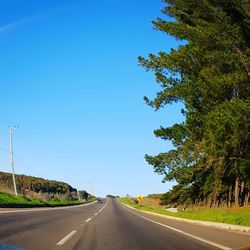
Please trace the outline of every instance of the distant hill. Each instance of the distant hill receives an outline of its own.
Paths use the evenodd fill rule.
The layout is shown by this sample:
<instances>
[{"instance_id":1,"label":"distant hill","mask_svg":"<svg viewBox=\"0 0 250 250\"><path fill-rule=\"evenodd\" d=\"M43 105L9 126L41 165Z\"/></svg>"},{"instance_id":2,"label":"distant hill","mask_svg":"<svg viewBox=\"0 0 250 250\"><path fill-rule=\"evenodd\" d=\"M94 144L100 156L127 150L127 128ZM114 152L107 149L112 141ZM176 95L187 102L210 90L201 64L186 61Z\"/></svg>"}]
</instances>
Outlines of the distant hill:
<instances>
[{"instance_id":1,"label":"distant hill","mask_svg":"<svg viewBox=\"0 0 250 250\"><path fill-rule=\"evenodd\" d=\"M37 177L15 174L16 180L17 189L18 193L28 196L45 200L57 199L60 200L73 200L78 199L77 190L68 184L63 182L53 180L49 180ZM0 172L0 192L7 192L11 193L13 189L13 185L12 174L3 172ZM86 199L89 194L85 191L80 191L81 198Z\"/></svg>"}]
</instances>

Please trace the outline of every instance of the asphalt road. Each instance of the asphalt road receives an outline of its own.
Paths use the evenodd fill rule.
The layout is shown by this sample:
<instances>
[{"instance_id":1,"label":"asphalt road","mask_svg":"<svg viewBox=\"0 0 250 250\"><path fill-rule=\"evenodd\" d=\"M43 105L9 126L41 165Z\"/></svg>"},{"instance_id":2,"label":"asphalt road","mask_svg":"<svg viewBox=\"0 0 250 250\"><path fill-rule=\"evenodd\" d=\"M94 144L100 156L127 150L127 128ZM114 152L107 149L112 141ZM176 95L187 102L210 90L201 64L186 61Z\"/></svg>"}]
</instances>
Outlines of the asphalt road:
<instances>
[{"instance_id":1,"label":"asphalt road","mask_svg":"<svg viewBox=\"0 0 250 250\"><path fill-rule=\"evenodd\" d=\"M128 208L113 199L104 200L102 204L94 203L83 206L59 209L52 208L46 209L27 210L24 212L8 212L0 211L0 243L31 250L63 249L68 250L74 249L85 250L91 249L104 250L155 250L162 249L166 250L177 249L189 250L216 249L238 249L250 245L250 234L228 232L201 226L194 225L184 222L180 222L138 212Z\"/></svg>"}]
</instances>

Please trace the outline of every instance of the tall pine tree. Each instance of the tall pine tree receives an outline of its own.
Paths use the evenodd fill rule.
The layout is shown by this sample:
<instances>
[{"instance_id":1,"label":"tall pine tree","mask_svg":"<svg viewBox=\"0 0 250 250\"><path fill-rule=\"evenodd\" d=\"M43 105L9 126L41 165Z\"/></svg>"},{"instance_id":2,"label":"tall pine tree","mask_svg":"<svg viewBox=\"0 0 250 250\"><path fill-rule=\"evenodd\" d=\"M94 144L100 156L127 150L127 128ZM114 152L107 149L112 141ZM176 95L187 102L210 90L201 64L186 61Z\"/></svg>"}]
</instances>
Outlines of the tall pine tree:
<instances>
[{"instance_id":1,"label":"tall pine tree","mask_svg":"<svg viewBox=\"0 0 250 250\"><path fill-rule=\"evenodd\" d=\"M146 160L152 165L157 173L164 175L164 181L174 180L178 183L168 196L168 201L173 201L177 203L192 202L199 200L204 200L210 205L225 201L230 205L234 202L236 206L248 202L250 189L250 16L242 1L236 0L165 0L166 6L163 10L164 14L174 18L174 22L158 19L152 23L156 29L185 42L185 45L180 45L177 50L172 49L168 54L161 50L157 55L149 54L147 59L139 57L140 64L148 70L155 72L156 80L160 85L161 89L152 101L145 97L145 102L157 110L167 105L182 101L186 107L182 112L185 117L185 122L166 128L162 127L154 131L155 135L163 139L172 141L174 149L154 156L146 155Z\"/></svg>"}]
</instances>

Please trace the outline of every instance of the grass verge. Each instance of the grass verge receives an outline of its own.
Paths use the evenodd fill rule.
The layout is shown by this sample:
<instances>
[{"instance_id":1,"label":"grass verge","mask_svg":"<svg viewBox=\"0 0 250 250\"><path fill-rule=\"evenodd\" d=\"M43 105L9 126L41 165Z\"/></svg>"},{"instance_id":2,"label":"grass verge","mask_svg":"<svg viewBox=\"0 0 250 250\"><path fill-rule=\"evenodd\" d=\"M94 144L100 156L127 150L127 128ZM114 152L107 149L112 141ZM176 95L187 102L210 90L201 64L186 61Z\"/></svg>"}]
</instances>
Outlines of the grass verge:
<instances>
[{"instance_id":1,"label":"grass verge","mask_svg":"<svg viewBox=\"0 0 250 250\"><path fill-rule=\"evenodd\" d=\"M94 199L89 200L85 202L73 201L48 201L48 202L41 200L28 198L24 196L16 196L9 194L0 192L0 207L5 208L21 208L40 207L55 207L62 206L79 205L81 204L90 202L94 200Z\"/></svg>"},{"instance_id":2,"label":"grass verge","mask_svg":"<svg viewBox=\"0 0 250 250\"><path fill-rule=\"evenodd\" d=\"M250 207L243 207L235 209L234 208L230 208L226 209L222 208L201 209L197 211L189 212L191 211L181 211L174 213L167 211L166 211L163 206L162 209L157 208L157 209L150 207L147 203L147 206L142 204L140 205L136 204L133 200L127 197L123 197L125 198L119 198L118 201L122 202L135 208L139 210L147 211L174 217L196 220L225 223L243 226L250 226Z\"/></svg>"}]
</instances>

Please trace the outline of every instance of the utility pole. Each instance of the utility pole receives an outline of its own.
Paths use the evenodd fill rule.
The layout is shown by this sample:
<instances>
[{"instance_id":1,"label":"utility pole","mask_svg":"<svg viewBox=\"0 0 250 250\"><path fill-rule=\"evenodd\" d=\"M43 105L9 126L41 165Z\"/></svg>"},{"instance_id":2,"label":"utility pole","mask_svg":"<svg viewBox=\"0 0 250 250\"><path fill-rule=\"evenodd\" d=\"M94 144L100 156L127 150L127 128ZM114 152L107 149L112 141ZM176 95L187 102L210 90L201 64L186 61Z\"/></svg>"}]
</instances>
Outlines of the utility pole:
<instances>
[{"instance_id":1,"label":"utility pole","mask_svg":"<svg viewBox=\"0 0 250 250\"><path fill-rule=\"evenodd\" d=\"M79 195L79 190L77 188L77 192L79 203L81 201L80 194Z\"/></svg>"},{"instance_id":2,"label":"utility pole","mask_svg":"<svg viewBox=\"0 0 250 250\"><path fill-rule=\"evenodd\" d=\"M12 139L12 135L13 129L17 129L19 127L13 126L14 127L10 126L9 129L10 127L10 159L12 174L13 180L14 192L16 196L18 196L17 191L15 177L14 167L13 152Z\"/></svg>"},{"instance_id":3,"label":"utility pole","mask_svg":"<svg viewBox=\"0 0 250 250\"><path fill-rule=\"evenodd\" d=\"M90 185L90 191L89 191L92 196L95 196L95 192L94 183L92 182L88 182Z\"/></svg>"}]
</instances>

